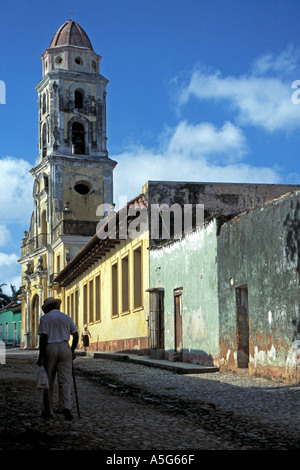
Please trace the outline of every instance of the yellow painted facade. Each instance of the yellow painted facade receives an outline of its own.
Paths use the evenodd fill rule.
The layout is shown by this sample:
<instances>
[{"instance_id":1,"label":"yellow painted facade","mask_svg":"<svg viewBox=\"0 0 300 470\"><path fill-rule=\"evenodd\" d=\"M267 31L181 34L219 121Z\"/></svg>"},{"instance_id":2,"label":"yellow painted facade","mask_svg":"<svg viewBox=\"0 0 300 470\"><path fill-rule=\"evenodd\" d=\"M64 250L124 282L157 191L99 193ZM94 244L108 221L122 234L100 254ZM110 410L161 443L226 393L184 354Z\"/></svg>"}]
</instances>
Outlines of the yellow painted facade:
<instances>
[{"instance_id":1,"label":"yellow painted facade","mask_svg":"<svg viewBox=\"0 0 300 470\"><path fill-rule=\"evenodd\" d=\"M149 254L148 249L149 233L147 231L134 240L122 240L104 257L96 262L69 284L57 288L57 294L62 300L62 309L73 318L81 336L83 325L87 325L91 334L90 349L104 351L143 351L148 350L149 332L148 328L149 306L149 295L145 292L149 285Z\"/></svg>"}]
</instances>

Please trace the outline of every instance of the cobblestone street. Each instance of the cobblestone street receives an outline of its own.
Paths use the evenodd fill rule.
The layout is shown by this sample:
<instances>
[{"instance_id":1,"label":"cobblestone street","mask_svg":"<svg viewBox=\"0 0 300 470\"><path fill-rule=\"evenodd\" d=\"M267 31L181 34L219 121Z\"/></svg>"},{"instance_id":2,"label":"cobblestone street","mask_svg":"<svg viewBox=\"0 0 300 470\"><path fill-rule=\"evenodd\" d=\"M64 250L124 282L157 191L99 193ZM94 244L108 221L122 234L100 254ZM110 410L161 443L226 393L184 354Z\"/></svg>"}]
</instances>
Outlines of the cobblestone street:
<instances>
[{"instance_id":1,"label":"cobblestone street","mask_svg":"<svg viewBox=\"0 0 300 470\"><path fill-rule=\"evenodd\" d=\"M77 416L75 398L72 412L74 417L72 422L65 421L58 413L54 419L43 421L40 416L42 405L42 391L36 387L38 371L36 351L7 351L6 364L0 364L0 450L134 450L171 450L192 452L202 450L291 450L300 448L299 429L300 387L251 377L244 373L240 374L230 373L182 374L134 362L77 356L74 365L81 417Z\"/></svg>"}]
</instances>

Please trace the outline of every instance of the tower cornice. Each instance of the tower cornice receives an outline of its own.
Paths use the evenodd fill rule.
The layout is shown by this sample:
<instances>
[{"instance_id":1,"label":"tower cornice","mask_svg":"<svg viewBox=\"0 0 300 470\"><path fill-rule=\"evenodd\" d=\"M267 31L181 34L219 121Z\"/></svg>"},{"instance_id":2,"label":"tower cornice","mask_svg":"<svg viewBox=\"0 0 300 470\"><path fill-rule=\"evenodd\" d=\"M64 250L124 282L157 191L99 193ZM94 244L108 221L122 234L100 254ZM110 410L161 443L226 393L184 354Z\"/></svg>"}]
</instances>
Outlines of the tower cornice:
<instances>
[{"instance_id":1,"label":"tower cornice","mask_svg":"<svg viewBox=\"0 0 300 470\"><path fill-rule=\"evenodd\" d=\"M51 154L44 159L29 171L34 178L36 174L43 172L52 165L56 164L70 166L68 165L77 166L83 166L92 168L101 166L104 169L114 169L118 162L107 157L97 156L76 156L72 155L68 156Z\"/></svg>"},{"instance_id":2,"label":"tower cornice","mask_svg":"<svg viewBox=\"0 0 300 470\"><path fill-rule=\"evenodd\" d=\"M97 84L97 82L102 82L106 86L109 82L109 80L101 74L96 74L88 72L81 72L65 70L61 70L53 71L47 73L40 81L35 88L38 93L42 91L51 81L59 80L68 80L80 82L84 83L88 80L91 83Z\"/></svg>"}]
</instances>

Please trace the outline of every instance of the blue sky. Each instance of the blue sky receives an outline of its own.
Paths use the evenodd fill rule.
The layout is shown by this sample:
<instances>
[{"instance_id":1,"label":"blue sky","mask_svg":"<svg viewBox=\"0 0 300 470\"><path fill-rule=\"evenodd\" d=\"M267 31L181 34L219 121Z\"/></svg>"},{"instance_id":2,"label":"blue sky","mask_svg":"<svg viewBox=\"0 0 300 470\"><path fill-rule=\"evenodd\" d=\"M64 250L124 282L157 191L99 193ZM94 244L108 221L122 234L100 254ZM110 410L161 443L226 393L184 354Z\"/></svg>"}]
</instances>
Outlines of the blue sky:
<instances>
[{"instance_id":1,"label":"blue sky","mask_svg":"<svg viewBox=\"0 0 300 470\"><path fill-rule=\"evenodd\" d=\"M120 195L129 199L139 194L146 180L220 181L300 184L300 104L292 102L292 95L299 99L297 89L292 89L292 83L300 79L300 0L91 0L79 1L11 0L1 4L0 55L0 80L5 83L5 103L0 105L0 283L20 284L20 269L17 261L24 229L28 230L32 208L32 180L29 169L35 165L38 153L38 115L36 86L41 78L41 55L49 45L54 33L70 16L84 28L90 38L95 52L102 56L101 72L109 81L107 89L107 128L109 156L118 161L114 182L114 195L116 204Z\"/></svg>"}]
</instances>

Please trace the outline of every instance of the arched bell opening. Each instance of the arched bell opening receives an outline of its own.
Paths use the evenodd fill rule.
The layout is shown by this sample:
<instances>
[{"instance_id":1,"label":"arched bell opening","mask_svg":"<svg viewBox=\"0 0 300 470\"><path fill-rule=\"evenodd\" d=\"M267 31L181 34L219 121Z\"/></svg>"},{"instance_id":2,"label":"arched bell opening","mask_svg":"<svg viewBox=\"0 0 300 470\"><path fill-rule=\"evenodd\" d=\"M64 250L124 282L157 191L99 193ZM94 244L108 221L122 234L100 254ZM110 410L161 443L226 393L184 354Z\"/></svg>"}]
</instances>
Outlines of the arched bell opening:
<instances>
[{"instance_id":1,"label":"arched bell opening","mask_svg":"<svg viewBox=\"0 0 300 470\"><path fill-rule=\"evenodd\" d=\"M74 93L75 108L77 109L81 109L83 108L84 94L83 90L81 89L76 89Z\"/></svg>"},{"instance_id":2,"label":"arched bell opening","mask_svg":"<svg viewBox=\"0 0 300 470\"><path fill-rule=\"evenodd\" d=\"M85 153L85 132L84 125L77 121L72 124L72 152L73 154L77 154L84 155Z\"/></svg>"},{"instance_id":3,"label":"arched bell opening","mask_svg":"<svg viewBox=\"0 0 300 470\"><path fill-rule=\"evenodd\" d=\"M47 124L45 123L43 124L42 133L42 158L45 158L47 155Z\"/></svg>"}]
</instances>

